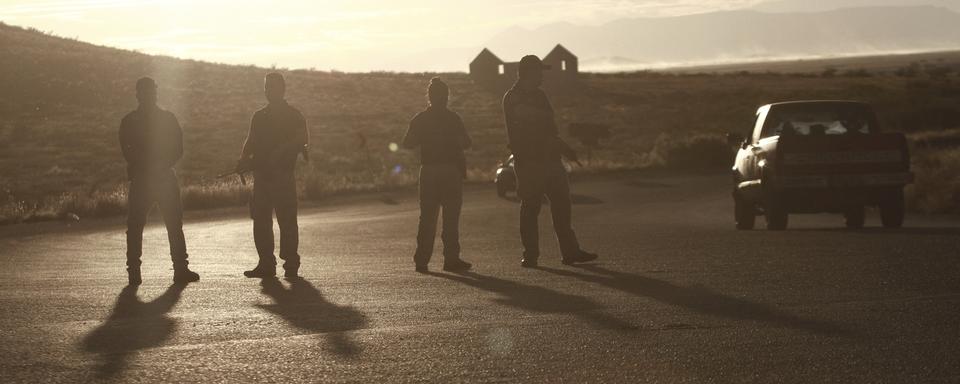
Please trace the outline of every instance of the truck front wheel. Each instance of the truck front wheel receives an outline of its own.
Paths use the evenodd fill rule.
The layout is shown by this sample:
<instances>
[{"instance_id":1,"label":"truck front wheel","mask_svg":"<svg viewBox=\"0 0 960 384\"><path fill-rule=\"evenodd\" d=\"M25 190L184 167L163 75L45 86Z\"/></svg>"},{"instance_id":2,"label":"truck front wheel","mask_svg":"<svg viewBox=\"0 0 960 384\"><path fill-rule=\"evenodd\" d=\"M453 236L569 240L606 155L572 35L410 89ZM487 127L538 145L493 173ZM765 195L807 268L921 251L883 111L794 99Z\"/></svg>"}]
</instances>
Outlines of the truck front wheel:
<instances>
[{"instance_id":1,"label":"truck front wheel","mask_svg":"<svg viewBox=\"0 0 960 384\"><path fill-rule=\"evenodd\" d=\"M740 197L738 193L734 190L733 195L736 226L737 230L751 230L755 228L756 212L754 206Z\"/></svg>"},{"instance_id":2,"label":"truck front wheel","mask_svg":"<svg viewBox=\"0 0 960 384\"><path fill-rule=\"evenodd\" d=\"M903 225L905 213L905 205L903 192L902 188L892 193L880 203L880 213L882 225L886 228L901 228Z\"/></svg>"},{"instance_id":3,"label":"truck front wheel","mask_svg":"<svg viewBox=\"0 0 960 384\"><path fill-rule=\"evenodd\" d=\"M774 194L765 197L764 212L768 230L778 231L782 231L786 229L788 224L788 213L780 197Z\"/></svg>"},{"instance_id":4,"label":"truck front wheel","mask_svg":"<svg viewBox=\"0 0 960 384\"><path fill-rule=\"evenodd\" d=\"M847 209L844 214L846 227L852 229L860 229L864 227L865 221L865 210L864 206L854 206Z\"/></svg>"}]
</instances>

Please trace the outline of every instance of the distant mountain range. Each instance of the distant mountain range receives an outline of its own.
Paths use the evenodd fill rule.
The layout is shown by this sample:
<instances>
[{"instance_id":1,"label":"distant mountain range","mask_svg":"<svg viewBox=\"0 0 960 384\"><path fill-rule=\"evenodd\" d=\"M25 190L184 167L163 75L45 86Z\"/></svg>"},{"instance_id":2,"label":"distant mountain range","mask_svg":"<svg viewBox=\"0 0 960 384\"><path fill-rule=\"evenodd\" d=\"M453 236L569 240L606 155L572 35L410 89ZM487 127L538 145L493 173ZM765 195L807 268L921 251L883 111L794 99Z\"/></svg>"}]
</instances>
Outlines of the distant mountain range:
<instances>
[{"instance_id":1,"label":"distant mountain range","mask_svg":"<svg viewBox=\"0 0 960 384\"><path fill-rule=\"evenodd\" d=\"M583 26L566 23L556 23L533 29L514 27L495 36L487 45L504 60L516 60L525 53L542 54L559 42L579 56L582 70L595 71L628 70L664 66L752 61L794 58L838 57L890 53L915 52L960 49L960 14L944 7L921 5L847 8L815 12L764 12L753 10L728 11L675 17L622 19L597 26ZM800 5L799 0L785 0L765 5L764 9L790 9L791 4ZM867 3L859 0L838 0L834 5Z\"/></svg>"},{"instance_id":2,"label":"distant mountain range","mask_svg":"<svg viewBox=\"0 0 960 384\"><path fill-rule=\"evenodd\" d=\"M754 10L770 12L818 12L835 10L845 8L867 7L912 6L934 6L946 8L956 11L960 11L960 0L775 0L763 2L753 7Z\"/></svg>"}]
</instances>

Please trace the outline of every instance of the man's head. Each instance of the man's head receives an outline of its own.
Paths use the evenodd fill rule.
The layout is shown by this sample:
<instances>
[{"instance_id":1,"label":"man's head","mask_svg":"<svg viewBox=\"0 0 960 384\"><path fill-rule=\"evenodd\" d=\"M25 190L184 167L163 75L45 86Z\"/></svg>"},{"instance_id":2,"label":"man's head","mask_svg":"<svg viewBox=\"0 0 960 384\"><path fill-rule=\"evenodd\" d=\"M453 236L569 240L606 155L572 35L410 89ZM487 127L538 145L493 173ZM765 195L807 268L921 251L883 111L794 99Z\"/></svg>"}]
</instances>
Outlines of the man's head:
<instances>
[{"instance_id":1,"label":"man's head","mask_svg":"<svg viewBox=\"0 0 960 384\"><path fill-rule=\"evenodd\" d=\"M449 99L449 89L446 83L436 76L430 80L428 87L428 98L431 106L442 107L446 107Z\"/></svg>"},{"instance_id":2,"label":"man's head","mask_svg":"<svg viewBox=\"0 0 960 384\"><path fill-rule=\"evenodd\" d=\"M146 107L155 106L158 100L157 91L157 84L151 77L141 77L136 83L136 94L139 104Z\"/></svg>"},{"instance_id":3,"label":"man's head","mask_svg":"<svg viewBox=\"0 0 960 384\"><path fill-rule=\"evenodd\" d=\"M522 58L518 66L518 80L521 85L532 88L539 87L543 81L543 69L549 69L549 66L544 65L540 59L540 58L534 55L527 55Z\"/></svg>"},{"instance_id":4,"label":"man's head","mask_svg":"<svg viewBox=\"0 0 960 384\"><path fill-rule=\"evenodd\" d=\"M264 81L264 92L267 100L271 103L283 101L285 96L285 81L282 75L276 72L273 72L266 75Z\"/></svg>"}]
</instances>

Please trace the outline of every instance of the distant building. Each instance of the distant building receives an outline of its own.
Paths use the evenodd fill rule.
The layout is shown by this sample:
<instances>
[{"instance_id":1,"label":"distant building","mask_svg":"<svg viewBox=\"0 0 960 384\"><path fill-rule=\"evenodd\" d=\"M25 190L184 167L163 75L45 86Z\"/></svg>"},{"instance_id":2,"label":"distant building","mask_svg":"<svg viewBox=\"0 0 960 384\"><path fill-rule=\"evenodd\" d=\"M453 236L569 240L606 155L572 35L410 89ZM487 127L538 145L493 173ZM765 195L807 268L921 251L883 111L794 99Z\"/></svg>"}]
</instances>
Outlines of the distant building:
<instances>
[{"instance_id":1,"label":"distant building","mask_svg":"<svg viewBox=\"0 0 960 384\"><path fill-rule=\"evenodd\" d=\"M497 82L505 72L505 63L488 49L484 48L470 64L470 73L474 81L481 83L490 83Z\"/></svg>"},{"instance_id":2,"label":"distant building","mask_svg":"<svg viewBox=\"0 0 960 384\"><path fill-rule=\"evenodd\" d=\"M499 86L512 84L516 79L519 62L505 62L495 55L488 49L484 48L470 64L470 74L475 82L488 85ZM579 69L578 57L558 43L547 55L542 57L542 61L551 68L544 71L544 82L558 84L576 81Z\"/></svg>"}]
</instances>

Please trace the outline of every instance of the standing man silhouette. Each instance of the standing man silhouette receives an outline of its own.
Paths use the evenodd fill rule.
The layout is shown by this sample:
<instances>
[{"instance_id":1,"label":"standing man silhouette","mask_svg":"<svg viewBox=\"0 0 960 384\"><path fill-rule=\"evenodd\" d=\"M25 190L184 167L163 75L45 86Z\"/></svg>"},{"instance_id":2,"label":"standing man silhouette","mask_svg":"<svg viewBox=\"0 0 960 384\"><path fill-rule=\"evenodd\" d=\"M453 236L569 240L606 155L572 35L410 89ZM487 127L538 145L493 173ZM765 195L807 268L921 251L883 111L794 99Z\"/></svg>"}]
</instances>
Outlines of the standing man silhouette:
<instances>
[{"instance_id":1,"label":"standing man silhouette","mask_svg":"<svg viewBox=\"0 0 960 384\"><path fill-rule=\"evenodd\" d=\"M298 253L297 194L295 167L298 154L305 153L309 138L304 117L298 110L288 104L285 99L285 81L282 75L274 72L266 75L264 81L264 91L268 104L254 114L249 132L244 144L238 166L238 170L245 168L245 164L252 162L254 180L252 210L254 240L260 260L255 268L243 273L248 277L268 278L276 275L276 257L274 253L273 216L275 211L280 231L280 257L284 262L285 277L292 278L297 277L301 259Z\"/></svg>"},{"instance_id":2,"label":"standing man silhouette","mask_svg":"<svg viewBox=\"0 0 960 384\"><path fill-rule=\"evenodd\" d=\"M428 87L429 106L413 118L403 140L403 147L410 149L420 148L421 162L419 185L420 207L421 211L417 239L417 247L414 258L416 272L426 273L432 255L437 228L438 215L442 209L442 235L444 260L443 271L461 272L469 270L472 265L460 259L459 222L462 204L462 184L466 174L466 167L464 150L471 146L471 140L459 115L447 108L449 96L449 88L440 78L432 78Z\"/></svg>"},{"instance_id":3,"label":"standing man silhouette","mask_svg":"<svg viewBox=\"0 0 960 384\"><path fill-rule=\"evenodd\" d=\"M521 199L520 234L524 250L521 265L528 268L536 267L540 256L538 219L544 195L549 198L551 214L562 257L562 262L567 265L595 260L598 255L581 250L571 224L571 202L567 172L562 162L562 156L577 162L577 154L560 138L552 107L545 93L540 87L543 80L543 69L548 69L537 56L529 55L522 58L518 68L518 80L504 96L503 105L509 147L516 159L517 195Z\"/></svg>"},{"instance_id":4,"label":"standing man silhouette","mask_svg":"<svg viewBox=\"0 0 960 384\"><path fill-rule=\"evenodd\" d=\"M136 81L136 93L139 108L122 118L119 134L121 150L128 165L127 170L129 182L127 228L127 259L128 283L133 286L141 284L141 273L142 237L148 214L154 203L158 204L166 227L174 270L174 280L178 284L199 281L199 275L188 268L188 258L182 226L182 205L178 181L173 167L183 155L182 132L180 124L174 114L157 106L158 95L156 82L147 76Z\"/></svg>"}]
</instances>

